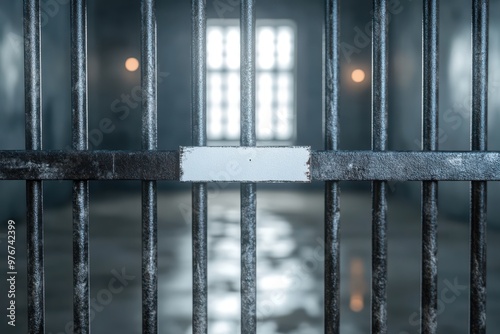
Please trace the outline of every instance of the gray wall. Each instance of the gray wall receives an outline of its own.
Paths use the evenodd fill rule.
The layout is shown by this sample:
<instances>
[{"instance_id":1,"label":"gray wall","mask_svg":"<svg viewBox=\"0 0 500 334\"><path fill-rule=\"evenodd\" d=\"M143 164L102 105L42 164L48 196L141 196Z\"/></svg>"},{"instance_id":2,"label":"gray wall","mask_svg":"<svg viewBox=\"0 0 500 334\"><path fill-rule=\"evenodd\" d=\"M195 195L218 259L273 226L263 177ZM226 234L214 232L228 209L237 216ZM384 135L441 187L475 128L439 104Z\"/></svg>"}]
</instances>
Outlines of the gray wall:
<instances>
[{"instance_id":1,"label":"gray wall","mask_svg":"<svg viewBox=\"0 0 500 334\"><path fill-rule=\"evenodd\" d=\"M470 150L471 90L471 23L472 7L470 1L463 0L441 1L440 26L440 91L439 146L441 150L454 150L465 151ZM422 80L421 59L421 2L405 4L409 7L396 16L391 27L391 74L392 78L390 114L391 122L391 150L421 150L421 86ZM489 149L498 151L500 147L500 132L495 130L500 126L500 2L492 0L490 8L489 109L488 131ZM440 212L467 218L469 206L469 184L465 182L441 182L440 187ZM492 225L499 226L500 208L496 203L500 200L500 188L498 182L489 182L489 221ZM409 189L413 198L418 198L420 194L419 184L414 184Z\"/></svg>"},{"instance_id":2,"label":"gray wall","mask_svg":"<svg viewBox=\"0 0 500 334\"><path fill-rule=\"evenodd\" d=\"M70 126L71 110L70 105L69 48L69 5L67 0L57 0L60 2L43 1L41 20L43 48L42 52L43 110L43 148L48 149L62 149L70 139ZM22 1L5 2L0 2L0 78L0 97L2 104L0 115L0 149L25 149L24 114L24 59ZM24 182L16 181L0 182L0 206L2 214L14 218L24 214L25 207L24 194ZM59 203L69 197L69 183L45 182L45 189L46 193L45 202L48 206Z\"/></svg>"}]
</instances>

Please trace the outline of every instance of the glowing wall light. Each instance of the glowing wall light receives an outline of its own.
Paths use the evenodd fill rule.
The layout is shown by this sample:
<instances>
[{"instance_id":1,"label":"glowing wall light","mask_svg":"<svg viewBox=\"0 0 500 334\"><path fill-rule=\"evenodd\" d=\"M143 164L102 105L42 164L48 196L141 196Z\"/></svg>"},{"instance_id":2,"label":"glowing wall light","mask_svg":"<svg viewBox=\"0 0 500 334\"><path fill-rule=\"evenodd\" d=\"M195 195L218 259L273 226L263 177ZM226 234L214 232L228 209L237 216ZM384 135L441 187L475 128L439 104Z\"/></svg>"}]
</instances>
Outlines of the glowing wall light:
<instances>
[{"instance_id":1,"label":"glowing wall light","mask_svg":"<svg viewBox=\"0 0 500 334\"><path fill-rule=\"evenodd\" d=\"M363 70L359 69L355 69L352 73L351 76L352 80L356 83L360 83L364 81L366 76L365 72Z\"/></svg>"},{"instance_id":2,"label":"glowing wall light","mask_svg":"<svg viewBox=\"0 0 500 334\"><path fill-rule=\"evenodd\" d=\"M125 62L125 67L127 71L134 72L138 70L140 65L138 59L137 59L133 57L129 57Z\"/></svg>"}]
</instances>

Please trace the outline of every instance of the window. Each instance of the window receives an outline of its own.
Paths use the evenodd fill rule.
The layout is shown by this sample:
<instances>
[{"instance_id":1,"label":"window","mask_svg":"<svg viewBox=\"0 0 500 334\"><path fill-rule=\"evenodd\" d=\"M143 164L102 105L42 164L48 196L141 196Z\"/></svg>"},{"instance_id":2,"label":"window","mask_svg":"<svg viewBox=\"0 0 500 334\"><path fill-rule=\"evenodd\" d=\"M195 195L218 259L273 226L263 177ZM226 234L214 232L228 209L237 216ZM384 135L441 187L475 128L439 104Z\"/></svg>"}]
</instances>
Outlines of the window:
<instances>
[{"instance_id":1,"label":"window","mask_svg":"<svg viewBox=\"0 0 500 334\"><path fill-rule=\"evenodd\" d=\"M258 141L288 144L292 143L295 138L296 127L295 104L295 68L296 40L294 23L288 20L258 20L256 27L256 135ZM207 35L207 132L208 140L212 142L225 141L238 141L240 137L240 30L238 20L208 20Z\"/></svg>"}]
</instances>

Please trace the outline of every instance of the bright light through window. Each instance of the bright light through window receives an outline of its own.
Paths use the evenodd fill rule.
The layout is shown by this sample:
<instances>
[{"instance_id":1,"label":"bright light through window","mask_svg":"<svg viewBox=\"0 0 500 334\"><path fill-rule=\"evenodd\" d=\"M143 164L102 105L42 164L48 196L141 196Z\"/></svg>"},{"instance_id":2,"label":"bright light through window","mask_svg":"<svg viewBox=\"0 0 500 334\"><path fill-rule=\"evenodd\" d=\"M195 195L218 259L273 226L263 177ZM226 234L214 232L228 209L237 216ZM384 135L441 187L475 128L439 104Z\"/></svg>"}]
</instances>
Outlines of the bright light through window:
<instances>
[{"instance_id":1,"label":"bright light through window","mask_svg":"<svg viewBox=\"0 0 500 334\"><path fill-rule=\"evenodd\" d=\"M256 130L257 140L264 141L279 141L289 143L295 138L295 29L293 23L287 20L258 20L256 32ZM240 35L239 22L235 20L208 20L207 37L207 110L208 117L207 132L208 139L212 141L238 141L240 134Z\"/></svg>"}]
</instances>

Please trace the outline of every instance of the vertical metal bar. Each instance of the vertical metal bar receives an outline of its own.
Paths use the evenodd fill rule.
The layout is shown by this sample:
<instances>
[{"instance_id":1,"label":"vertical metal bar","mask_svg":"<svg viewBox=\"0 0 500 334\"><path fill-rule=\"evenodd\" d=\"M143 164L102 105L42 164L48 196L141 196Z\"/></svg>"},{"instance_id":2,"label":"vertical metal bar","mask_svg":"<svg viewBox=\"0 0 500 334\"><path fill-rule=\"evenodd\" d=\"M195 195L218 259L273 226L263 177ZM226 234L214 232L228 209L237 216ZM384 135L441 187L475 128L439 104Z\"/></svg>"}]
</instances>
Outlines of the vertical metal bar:
<instances>
[{"instance_id":1,"label":"vertical metal bar","mask_svg":"<svg viewBox=\"0 0 500 334\"><path fill-rule=\"evenodd\" d=\"M372 45L372 142L372 150L377 151L383 151L387 149L388 101L387 97L388 93L388 27L387 0L373 0L373 22ZM372 333L387 333L387 293L386 289L387 279L387 238L386 234L387 228L386 213L387 209L386 194L387 181L374 181L372 188L373 201L372 216L372 293L371 301L372 323Z\"/></svg>"},{"instance_id":2,"label":"vertical metal bar","mask_svg":"<svg viewBox=\"0 0 500 334\"><path fill-rule=\"evenodd\" d=\"M88 249L89 227L89 181L82 181L78 180L73 182L73 263L74 333L90 333L89 282L89 256ZM74 150L88 150L88 126L87 85L87 5L86 0L72 0L70 17L71 25L71 66L72 106L72 124L73 128L72 141Z\"/></svg>"},{"instance_id":3,"label":"vertical metal bar","mask_svg":"<svg viewBox=\"0 0 500 334\"><path fill-rule=\"evenodd\" d=\"M157 257L157 181L142 181L142 299L143 333L152 334L158 332L157 306L157 276L158 272ZM155 0L141 0L141 74L142 96L142 150L157 150L157 73L156 48L157 44L156 33L156 19Z\"/></svg>"},{"instance_id":4,"label":"vertical metal bar","mask_svg":"<svg viewBox=\"0 0 500 334\"><path fill-rule=\"evenodd\" d=\"M207 296L208 292L207 273L207 183L195 183L192 187L192 230L193 276L193 334L206 334L208 331ZM206 0L192 0L192 105L193 125L192 136L194 145L205 146L207 141L206 134Z\"/></svg>"},{"instance_id":5,"label":"vertical metal bar","mask_svg":"<svg viewBox=\"0 0 500 334\"><path fill-rule=\"evenodd\" d=\"M255 118L255 0L242 0L241 5L241 146L256 146Z\"/></svg>"},{"instance_id":6,"label":"vertical metal bar","mask_svg":"<svg viewBox=\"0 0 500 334\"><path fill-rule=\"evenodd\" d=\"M256 314L256 220L256 183L243 183L241 187L241 334L255 334L257 321ZM255 21L255 0L241 0L241 7L241 120L241 146L256 146L255 121Z\"/></svg>"},{"instance_id":7,"label":"vertical metal bar","mask_svg":"<svg viewBox=\"0 0 500 334\"><path fill-rule=\"evenodd\" d=\"M328 181L325 185L325 303L325 334L338 334L340 319L340 241L339 237L340 227L339 184L335 181ZM325 72L325 134L326 138L325 145L326 150L338 150L338 124L340 77L339 45L340 33L340 8L338 0L326 0L325 33L325 62L324 66Z\"/></svg>"},{"instance_id":8,"label":"vertical metal bar","mask_svg":"<svg viewBox=\"0 0 500 334\"><path fill-rule=\"evenodd\" d=\"M422 273L421 288L422 292L421 301L421 334L435 334L437 329L437 317L438 285L437 265L438 261L437 254L438 248L437 243L438 183L434 181L424 181L422 185ZM438 78L439 66L439 5L438 0L424 0L423 5L423 99L422 103L423 127L423 151L434 151L438 149L438 114L439 82Z\"/></svg>"},{"instance_id":9,"label":"vertical metal bar","mask_svg":"<svg viewBox=\"0 0 500 334\"><path fill-rule=\"evenodd\" d=\"M30 333L45 333L44 253L43 222L43 188L42 181L26 181L27 221L27 243L28 263L27 267L28 281L28 328ZM41 35L40 0L25 0L23 13L24 17L24 39L25 97L25 137L27 150L42 150L42 122L41 91Z\"/></svg>"},{"instance_id":10,"label":"vertical metal bar","mask_svg":"<svg viewBox=\"0 0 500 334\"><path fill-rule=\"evenodd\" d=\"M470 332L475 334L480 333L486 333L486 238L487 216L487 182L486 181L471 182L471 276L470 313ZM472 22L473 82L472 94L473 98L472 109L471 135L472 135L471 147L472 151L487 151L487 115L488 93L487 87L488 83L488 30L489 0L473 0Z\"/></svg>"}]
</instances>

